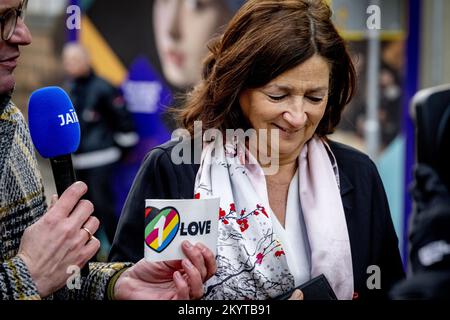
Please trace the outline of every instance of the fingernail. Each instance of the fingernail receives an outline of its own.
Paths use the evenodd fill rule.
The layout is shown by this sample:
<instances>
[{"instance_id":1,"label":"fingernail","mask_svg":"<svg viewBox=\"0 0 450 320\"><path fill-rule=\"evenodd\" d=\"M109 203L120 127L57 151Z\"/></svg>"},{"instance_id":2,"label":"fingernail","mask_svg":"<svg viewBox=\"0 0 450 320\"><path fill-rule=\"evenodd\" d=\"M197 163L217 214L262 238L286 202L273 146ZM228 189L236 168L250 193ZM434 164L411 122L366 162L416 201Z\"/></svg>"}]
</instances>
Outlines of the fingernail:
<instances>
[{"instance_id":1,"label":"fingernail","mask_svg":"<svg viewBox=\"0 0 450 320\"><path fill-rule=\"evenodd\" d=\"M183 244L185 247L185 248L189 249L193 246L192 245L189 241L184 241Z\"/></svg>"},{"instance_id":2,"label":"fingernail","mask_svg":"<svg viewBox=\"0 0 450 320\"><path fill-rule=\"evenodd\" d=\"M300 299L304 296L303 295L302 291L298 290L296 290L294 294L296 299Z\"/></svg>"},{"instance_id":3,"label":"fingernail","mask_svg":"<svg viewBox=\"0 0 450 320\"><path fill-rule=\"evenodd\" d=\"M191 269L194 267L192 263L187 259L183 260L184 265L188 268Z\"/></svg>"},{"instance_id":4,"label":"fingernail","mask_svg":"<svg viewBox=\"0 0 450 320\"><path fill-rule=\"evenodd\" d=\"M203 252L207 249L206 248L203 244L199 243L197 243L196 246L201 252Z\"/></svg>"},{"instance_id":5,"label":"fingernail","mask_svg":"<svg viewBox=\"0 0 450 320\"><path fill-rule=\"evenodd\" d=\"M175 278L180 279L181 277L181 275L177 270L174 274Z\"/></svg>"},{"instance_id":6,"label":"fingernail","mask_svg":"<svg viewBox=\"0 0 450 320\"><path fill-rule=\"evenodd\" d=\"M86 185L86 184L80 181L79 181L75 183L74 186L79 192L83 192L85 191L87 186Z\"/></svg>"}]
</instances>

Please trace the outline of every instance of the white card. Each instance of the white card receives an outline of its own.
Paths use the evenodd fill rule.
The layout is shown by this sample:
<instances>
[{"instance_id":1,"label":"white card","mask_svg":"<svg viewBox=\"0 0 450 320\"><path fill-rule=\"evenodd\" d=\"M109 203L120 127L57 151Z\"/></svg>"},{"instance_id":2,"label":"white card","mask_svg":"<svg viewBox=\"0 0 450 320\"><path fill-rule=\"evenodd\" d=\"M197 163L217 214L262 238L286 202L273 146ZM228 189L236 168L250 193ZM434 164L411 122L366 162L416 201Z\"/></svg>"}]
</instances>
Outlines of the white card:
<instances>
[{"instance_id":1,"label":"white card","mask_svg":"<svg viewBox=\"0 0 450 320\"><path fill-rule=\"evenodd\" d=\"M145 259L153 262L185 259L185 255L183 254L181 245L183 241L188 240L194 245L199 242L205 245L215 254L217 250L218 224L220 198L210 198L212 199L166 200L146 200L145 215L145 228L144 235Z\"/></svg>"}]
</instances>

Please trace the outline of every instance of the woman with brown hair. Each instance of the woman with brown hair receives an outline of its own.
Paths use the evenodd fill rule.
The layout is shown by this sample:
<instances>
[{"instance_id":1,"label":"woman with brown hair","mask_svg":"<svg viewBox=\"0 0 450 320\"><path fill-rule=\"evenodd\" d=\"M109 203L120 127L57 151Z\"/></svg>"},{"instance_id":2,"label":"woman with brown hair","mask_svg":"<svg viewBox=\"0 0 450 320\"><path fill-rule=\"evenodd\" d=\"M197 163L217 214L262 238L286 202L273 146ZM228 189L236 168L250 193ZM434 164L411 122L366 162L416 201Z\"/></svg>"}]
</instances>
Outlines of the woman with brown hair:
<instances>
[{"instance_id":1,"label":"woman with brown hair","mask_svg":"<svg viewBox=\"0 0 450 320\"><path fill-rule=\"evenodd\" d=\"M171 141L152 150L141 167L125 205L111 254L113 260L139 260L143 255L141 235L144 229L143 216L146 199L166 199L220 197L219 232L217 257L218 271L205 285L205 299L266 299L275 298L322 274L327 278L338 299L385 297L390 287L404 275L394 230L384 189L375 166L367 156L355 150L327 139L339 122L342 110L351 99L355 89L355 72L344 42L331 22L331 10L323 0L250 0L239 10L222 35L210 45L210 53L204 64L203 81L189 94L185 108L180 111L179 118L187 133L194 134L196 121L201 121L203 134L213 129L224 134L228 129L257 131L257 145L227 139L226 144L218 147L217 141L204 140L200 163L178 163L174 158L180 149L179 141ZM277 170L268 174L261 152L270 149L269 158L277 163ZM182 144L194 148L192 141L184 139Z\"/></svg>"}]
</instances>

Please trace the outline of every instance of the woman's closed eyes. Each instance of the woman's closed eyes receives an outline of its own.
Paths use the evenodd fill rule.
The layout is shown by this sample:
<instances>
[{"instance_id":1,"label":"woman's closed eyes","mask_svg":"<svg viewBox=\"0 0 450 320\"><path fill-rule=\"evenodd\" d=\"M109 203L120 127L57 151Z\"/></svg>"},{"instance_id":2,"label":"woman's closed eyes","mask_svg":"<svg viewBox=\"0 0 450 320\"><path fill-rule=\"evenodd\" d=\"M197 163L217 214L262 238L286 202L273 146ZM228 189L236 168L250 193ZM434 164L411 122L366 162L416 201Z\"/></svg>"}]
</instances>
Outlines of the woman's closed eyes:
<instances>
[{"instance_id":1,"label":"woman's closed eyes","mask_svg":"<svg viewBox=\"0 0 450 320\"><path fill-rule=\"evenodd\" d=\"M288 97L289 96L288 94L282 95L270 95L268 94L269 99L274 101L277 102L281 101ZM323 101L324 99L324 97L309 96L305 96L306 100L307 99L313 103L319 103Z\"/></svg>"}]
</instances>

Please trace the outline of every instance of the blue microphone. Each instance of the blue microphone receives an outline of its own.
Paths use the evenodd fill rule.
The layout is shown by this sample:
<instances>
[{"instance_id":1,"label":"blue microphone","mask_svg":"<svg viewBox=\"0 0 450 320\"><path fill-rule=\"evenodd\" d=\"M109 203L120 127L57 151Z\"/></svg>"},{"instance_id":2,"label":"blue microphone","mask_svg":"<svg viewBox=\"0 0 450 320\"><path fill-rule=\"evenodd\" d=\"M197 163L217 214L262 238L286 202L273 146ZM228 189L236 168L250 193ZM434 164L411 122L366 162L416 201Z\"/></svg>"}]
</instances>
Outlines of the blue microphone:
<instances>
[{"instance_id":1,"label":"blue microphone","mask_svg":"<svg viewBox=\"0 0 450 320\"><path fill-rule=\"evenodd\" d=\"M70 98L64 90L58 87L47 87L35 91L30 97L28 110L29 128L34 145L43 158L50 159L58 195L61 196L64 191L71 185L76 182L76 177L73 168L71 154L75 152L78 148L80 143L80 128L78 118Z\"/></svg>"},{"instance_id":2,"label":"blue microphone","mask_svg":"<svg viewBox=\"0 0 450 320\"><path fill-rule=\"evenodd\" d=\"M80 127L77 115L73 105L69 97L65 91L58 87L46 87L33 92L30 98L28 109L29 127L32 140L37 150L42 157L50 160L58 196L61 196L66 189L76 182L76 176L73 167L71 154L75 152L78 148L80 143ZM89 264L86 264L81 271L81 275L85 277L89 275Z\"/></svg>"}]
</instances>

